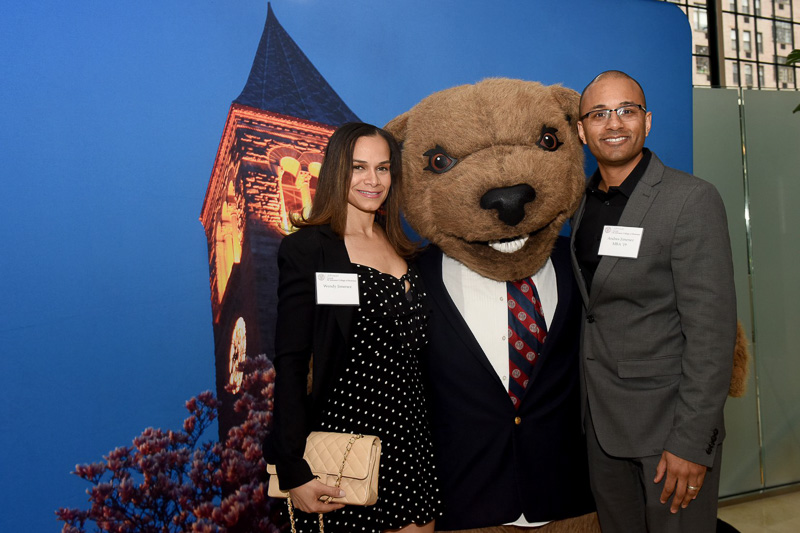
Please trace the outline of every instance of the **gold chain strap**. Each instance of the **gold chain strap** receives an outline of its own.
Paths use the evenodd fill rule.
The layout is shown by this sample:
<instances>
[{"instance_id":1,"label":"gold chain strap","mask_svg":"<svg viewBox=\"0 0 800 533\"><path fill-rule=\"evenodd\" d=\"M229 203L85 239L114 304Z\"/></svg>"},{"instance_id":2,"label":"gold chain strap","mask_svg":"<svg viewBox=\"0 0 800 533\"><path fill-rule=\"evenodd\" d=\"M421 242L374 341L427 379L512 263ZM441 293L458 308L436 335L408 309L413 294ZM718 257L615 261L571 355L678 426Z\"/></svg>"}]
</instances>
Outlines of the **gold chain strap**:
<instances>
[{"instance_id":1,"label":"gold chain strap","mask_svg":"<svg viewBox=\"0 0 800 533\"><path fill-rule=\"evenodd\" d=\"M363 435L359 434L357 435L352 435L346 447L343 457L342 463L339 469L337 479L334 486L339 489L343 475L343 471L349 454L355 441L363 437ZM297 533L295 523L295 521L291 496L287 496L287 502L288 510L291 526L291 533ZM318 513L319 527L320 533L324 533L323 513ZM327 495L326 503L331 501L332 497Z\"/></svg>"},{"instance_id":2,"label":"gold chain strap","mask_svg":"<svg viewBox=\"0 0 800 533\"><path fill-rule=\"evenodd\" d=\"M293 510L293 506L291 502L291 498L290 495L287 499L287 503L290 520L292 533L297 533L295 523L294 513ZM323 515L320 512L318 515L319 527L320 533L324 533Z\"/></svg>"}]
</instances>

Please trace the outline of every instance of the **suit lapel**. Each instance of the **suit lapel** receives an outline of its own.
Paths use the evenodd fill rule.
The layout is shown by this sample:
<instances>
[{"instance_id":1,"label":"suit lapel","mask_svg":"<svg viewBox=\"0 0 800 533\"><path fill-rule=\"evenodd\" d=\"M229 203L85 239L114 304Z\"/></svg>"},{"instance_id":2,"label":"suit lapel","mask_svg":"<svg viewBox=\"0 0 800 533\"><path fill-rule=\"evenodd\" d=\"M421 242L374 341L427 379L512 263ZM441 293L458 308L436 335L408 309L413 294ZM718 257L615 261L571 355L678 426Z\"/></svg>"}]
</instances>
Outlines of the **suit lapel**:
<instances>
[{"instance_id":1,"label":"suit lapel","mask_svg":"<svg viewBox=\"0 0 800 533\"><path fill-rule=\"evenodd\" d=\"M584 307L588 307L589 301L589 295L585 279L581 272L577 259L575 251L575 239L585 208L586 196L585 193L576 212L572 220L573 221L570 238L570 247L571 251L570 258Z\"/></svg>"},{"instance_id":2,"label":"suit lapel","mask_svg":"<svg viewBox=\"0 0 800 533\"><path fill-rule=\"evenodd\" d=\"M431 309L438 309L440 314L449 324L452 329L466 346L470 354L477 359L480 363L497 381L500 386L504 387L479 344L446 289L442 275L442 253L439 248L431 246L419 260L420 269L429 298Z\"/></svg>"},{"instance_id":3,"label":"suit lapel","mask_svg":"<svg viewBox=\"0 0 800 533\"><path fill-rule=\"evenodd\" d=\"M576 284L573 284L573 273L570 266L569 249L557 243L551 255L551 259L556 277L558 300L553 319L548 328L548 337L557 335L563 328L565 320L569 320L568 313ZM523 395L523 399L534 388L533 384L546 359L550 356L551 347L555 345L554 341L549 342L546 338L538 360L534 366L527 386Z\"/></svg>"},{"instance_id":4,"label":"suit lapel","mask_svg":"<svg viewBox=\"0 0 800 533\"><path fill-rule=\"evenodd\" d=\"M618 224L619 226L640 227L647 213L658 194L657 186L661 181L664 171L664 164L652 153L651 159L644 173L627 202ZM590 308L602 290L603 285L620 258L608 256L603 256L599 263L592 282L592 288L589 301Z\"/></svg>"},{"instance_id":5,"label":"suit lapel","mask_svg":"<svg viewBox=\"0 0 800 533\"><path fill-rule=\"evenodd\" d=\"M323 236L321 250L322 248L322 264L327 271L332 272L355 273L343 240L333 233L329 226L320 226L320 231ZM332 312L341 331L345 339L349 337L353 314L355 310L355 306L347 305L331 306Z\"/></svg>"},{"instance_id":6,"label":"suit lapel","mask_svg":"<svg viewBox=\"0 0 800 533\"><path fill-rule=\"evenodd\" d=\"M658 190L655 188L661 181L664 171L664 166L658 159L655 154L651 154L651 160L644 174L635 188L630 198L627 203L619 222L619 225L623 226L640 227L644 218L658 194Z\"/></svg>"}]
</instances>

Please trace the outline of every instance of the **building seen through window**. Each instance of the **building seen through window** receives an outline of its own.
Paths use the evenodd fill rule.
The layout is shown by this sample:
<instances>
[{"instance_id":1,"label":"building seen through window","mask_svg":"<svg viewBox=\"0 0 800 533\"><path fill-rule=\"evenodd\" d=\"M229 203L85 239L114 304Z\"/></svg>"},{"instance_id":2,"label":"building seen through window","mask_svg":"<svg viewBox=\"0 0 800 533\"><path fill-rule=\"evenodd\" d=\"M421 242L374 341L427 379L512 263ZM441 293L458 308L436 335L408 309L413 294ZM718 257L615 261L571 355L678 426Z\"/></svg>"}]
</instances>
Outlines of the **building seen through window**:
<instances>
[{"instance_id":1,"label":"building seen through window","mask_svg":"<svg viewBox=\"0 0 800 533\"><path fill-rule=\"evenodd\" d=\"M752 88L797 90L797 66L786 65L786 58L792 50L800 48L800 0L661 0L678 5L688 18L692 29L693 48L692 61L694 86L746 87Z\"/></svg>"}]
</instances>

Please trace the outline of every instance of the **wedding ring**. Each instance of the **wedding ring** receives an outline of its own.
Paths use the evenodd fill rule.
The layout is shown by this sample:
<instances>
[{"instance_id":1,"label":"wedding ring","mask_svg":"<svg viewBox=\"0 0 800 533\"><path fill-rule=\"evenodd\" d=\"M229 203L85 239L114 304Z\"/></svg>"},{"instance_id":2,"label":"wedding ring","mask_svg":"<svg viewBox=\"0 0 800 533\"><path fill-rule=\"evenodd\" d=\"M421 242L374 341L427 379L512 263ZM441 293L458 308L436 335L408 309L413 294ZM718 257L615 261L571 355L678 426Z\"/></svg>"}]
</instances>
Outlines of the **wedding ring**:
<instances>
[{"instance_id":1,"label":"wedding ring","mask_svg":"<svg viewBox=\"0 0 800 533\"><path fill-rule=\"evenodd\" d=\"M699 487L691 486L692 485L687 485L688 490L693 491L698 491L699 489Z\"/></svg>"}]
</instances>

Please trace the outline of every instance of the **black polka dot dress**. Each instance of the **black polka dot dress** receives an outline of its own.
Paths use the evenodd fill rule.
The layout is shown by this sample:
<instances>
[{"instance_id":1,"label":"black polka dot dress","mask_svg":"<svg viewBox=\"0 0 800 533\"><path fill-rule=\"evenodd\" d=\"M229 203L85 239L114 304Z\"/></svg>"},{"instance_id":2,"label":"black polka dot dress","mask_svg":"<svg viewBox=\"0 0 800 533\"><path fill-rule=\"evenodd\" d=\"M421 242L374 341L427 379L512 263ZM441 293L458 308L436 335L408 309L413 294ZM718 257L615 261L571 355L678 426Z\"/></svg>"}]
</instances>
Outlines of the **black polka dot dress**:
<instances>
[{"instance_id":1,"label":"black polka dot dress","mask_svg":"<svg viewBox=\"0 0 800 533\"><path fill-rule=\"evenodd\" d=\"M396 529L412 523L424 524L438 517L440 504L432 456L431 436L427 420L419 362L420 351L426 343L425 331L426 327L421 300L424 296L416 273L412 269L400 279L369 267L354 265L359 276L360 307L355 311L350 346L350 357L324 408L319 429L325 431L371 434L380 437L382 446L377 503L371 506L346 506L342 509L323 514L327 533L380 532L387 529ZM298 532L318 531L317 515L298 514ZM405 292L406 280L410 285L410 290Z\"/></svg>"}]
</instances>

